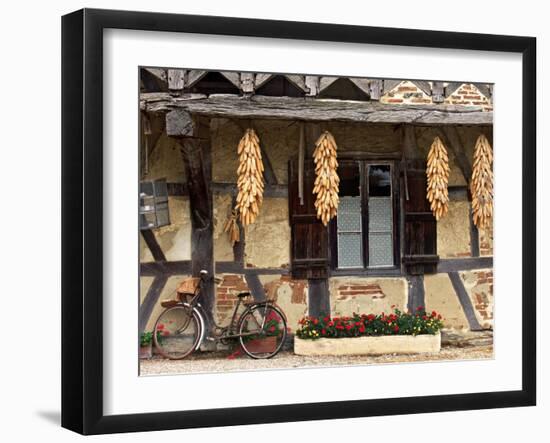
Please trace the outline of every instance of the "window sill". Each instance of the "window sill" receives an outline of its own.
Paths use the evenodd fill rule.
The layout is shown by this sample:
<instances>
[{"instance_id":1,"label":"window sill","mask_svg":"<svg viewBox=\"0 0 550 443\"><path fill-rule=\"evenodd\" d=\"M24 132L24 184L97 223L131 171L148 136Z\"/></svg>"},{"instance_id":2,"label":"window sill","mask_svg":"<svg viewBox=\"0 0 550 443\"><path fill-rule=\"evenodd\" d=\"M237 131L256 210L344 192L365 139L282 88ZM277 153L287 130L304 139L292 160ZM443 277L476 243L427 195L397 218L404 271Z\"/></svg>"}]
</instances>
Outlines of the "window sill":
<instances>
[{"instance_id":1,"label":"window sill","mask_svg":"<svg viewBox=\"0 0 550 443\"><path fill-rule=\"evenodd\" d=\"M394 267L378 268L351 268L343 269L345 268L335 269L331 269L331 277L346 276L354 276L377 277L394 277L403 276L400 267Z\"/></svg>"}]
</instances>

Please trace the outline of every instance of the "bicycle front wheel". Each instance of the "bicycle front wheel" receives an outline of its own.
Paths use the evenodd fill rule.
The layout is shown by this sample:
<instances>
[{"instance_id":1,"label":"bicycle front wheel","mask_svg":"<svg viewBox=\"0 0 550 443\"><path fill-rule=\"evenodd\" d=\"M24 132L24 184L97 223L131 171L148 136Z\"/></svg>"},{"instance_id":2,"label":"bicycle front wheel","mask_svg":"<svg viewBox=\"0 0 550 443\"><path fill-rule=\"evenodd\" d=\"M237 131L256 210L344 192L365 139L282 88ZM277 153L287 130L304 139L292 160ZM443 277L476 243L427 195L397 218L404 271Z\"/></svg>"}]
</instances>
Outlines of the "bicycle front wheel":
<instances>
[{"instance_id":1,"label":"bicycle front wheel","mask_svg":"<svg viewBox=\"0 0 550 443\"><path fill-rule=\"evenodd\" d=\"M246 354L252 358L257 359L264 359L273 357L281 350L287 335L287 327L285 317L279 309L271 305L257 305L246 311L244 313L239 322L239 339L241 347Z\"/></svg>"},{"instance_id":2,"label":"bicycle front wheel","mask_svg":"<svg viewBox=\"0 0 550 443\"><path fill-rule=\"evenodd\" d=\"M192 309L179 305L167 309L160 315L155 324L153 338L155 346L159 353L164 357L170 359L183 359L193 352L198 345L201 335L201 324L197 314Z\"/></svg>"}]
</instances>

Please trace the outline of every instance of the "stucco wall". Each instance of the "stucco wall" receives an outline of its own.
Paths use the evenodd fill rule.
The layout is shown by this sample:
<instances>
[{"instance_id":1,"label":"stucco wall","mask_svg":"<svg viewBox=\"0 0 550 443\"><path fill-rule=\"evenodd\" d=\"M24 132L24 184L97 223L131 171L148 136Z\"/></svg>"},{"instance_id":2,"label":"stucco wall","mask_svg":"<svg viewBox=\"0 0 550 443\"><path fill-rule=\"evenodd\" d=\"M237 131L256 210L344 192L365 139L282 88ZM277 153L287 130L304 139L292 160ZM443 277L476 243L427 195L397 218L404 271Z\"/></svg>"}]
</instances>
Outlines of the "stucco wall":
<instances>
[{"instance_id":1,"label":"stucco wall","mask_svg":"<svg viewBox=\"0 0 550 443\"><path fill-rule=\"evenodd\" d=\"M455 292L451 282L447 274L435 274L433 275L425 275L424 280L425 298L426 308L429 313L433 310L442 315L444 324L446 328L461 330L469 330L469 325L463 309Z\"/></svg>"},{"instance_id":2,"label":"stucco wall","mask_svg":"<svg viewBox=\"0 0 550 443\"><path fill-rule=\"evenodd\" d=\"M184 260L190 260L191 256L191 226L189 200L187 197L169 197L169 207L171 224L170 225L153 230L156 238L165 255L167 260L171 261ZM149 262L154 260L142 237L140 235L140 262Z\"/></svg>"},{"instance_id":3,"label":"stucco wall","mask_svg":"<svg viewBox=\"0 0 550 443\"><path fill-rule=\"evenodd\" d=\"M371 313L392 312L392 305L403 311L406 310L408 290L405 278L372 278L350 277L333 277L329 279L329 288L331 296L331 308L333 315L351 315L354 313Z\"/></svg>"},{"instance_id":4,"label":"stucco wall","mask_svg":"<svg viewBox=\"0 0 550 443\"><path fill-rule=\"evenodd\" d=\"M470 204L466 199L459 201L450 201L448 214L437 222L437 250L438 254L441 258L462 257L466 257L471 256L470 243Z\"/></svg>"},{"instance_id":5,"label":"stucco wall","mask_svg":"<svg viewBox=\"0 0 550 443\"><path fill-rule=\"evenodd\" d=\"M271 267L280 268L288 268L290 261L290 231L288 209L288 203L286 198L265 198L259 215L256 222L246 227L245 232L245 262L247 267L252 267L267 268Z\"/></svg>"}]
</instances>

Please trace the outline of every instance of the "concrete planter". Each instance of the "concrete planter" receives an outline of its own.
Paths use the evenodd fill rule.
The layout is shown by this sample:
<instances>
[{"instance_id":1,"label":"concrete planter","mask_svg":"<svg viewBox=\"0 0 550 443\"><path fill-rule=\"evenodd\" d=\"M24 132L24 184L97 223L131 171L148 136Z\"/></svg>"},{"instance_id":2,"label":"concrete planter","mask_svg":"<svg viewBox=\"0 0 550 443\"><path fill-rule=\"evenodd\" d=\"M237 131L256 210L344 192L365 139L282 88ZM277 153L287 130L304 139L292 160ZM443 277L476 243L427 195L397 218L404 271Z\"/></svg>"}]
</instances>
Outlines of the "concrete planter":
<instances>
[{"instance_id":1,"label":"concrete planter","mask_svg":"<svg viewBox=\"0 0 550 443\"><path fill-rule=\"evenodd\" d=\"M294 352L298 355L334 356L345 355L372 355L395 354L407 354L430 353L439 352L441 347L441 335L438 333L434 335L427 334L414 336L410 335L368 336L348 338L322 338L314 340L295 338L294 343Z\"/></svg>"}]
</instances>

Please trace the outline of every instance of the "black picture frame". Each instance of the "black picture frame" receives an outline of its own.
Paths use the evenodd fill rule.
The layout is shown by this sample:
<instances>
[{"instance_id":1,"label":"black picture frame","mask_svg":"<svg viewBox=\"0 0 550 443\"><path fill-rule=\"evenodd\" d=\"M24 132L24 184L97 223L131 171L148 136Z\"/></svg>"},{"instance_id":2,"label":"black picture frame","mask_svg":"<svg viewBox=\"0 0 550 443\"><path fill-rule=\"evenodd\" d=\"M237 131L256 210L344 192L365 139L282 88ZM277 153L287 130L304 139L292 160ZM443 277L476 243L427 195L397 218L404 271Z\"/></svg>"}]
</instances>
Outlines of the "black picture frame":
<instances>
[{"instance_id":1,"label":"black picture frame","mask_svg":"<svg viewBox=\"0 0 550 443\"><path fill-rule=\"evenodd\" d=\"M357 26L141 12L83 9L62 17L62 426L83 434L95 434L326 419L526 406L536 405L536 85L536 38L524 37ZM293 39L507 52L522 54L523 71L522 166L522 240L522 389L514 391L429 396L217 409L106 416L103 411L103 301L102 297L103 235L102 221L103 161L102 138L103 30L108 28Z\"/></svg>"}]
</instances>

